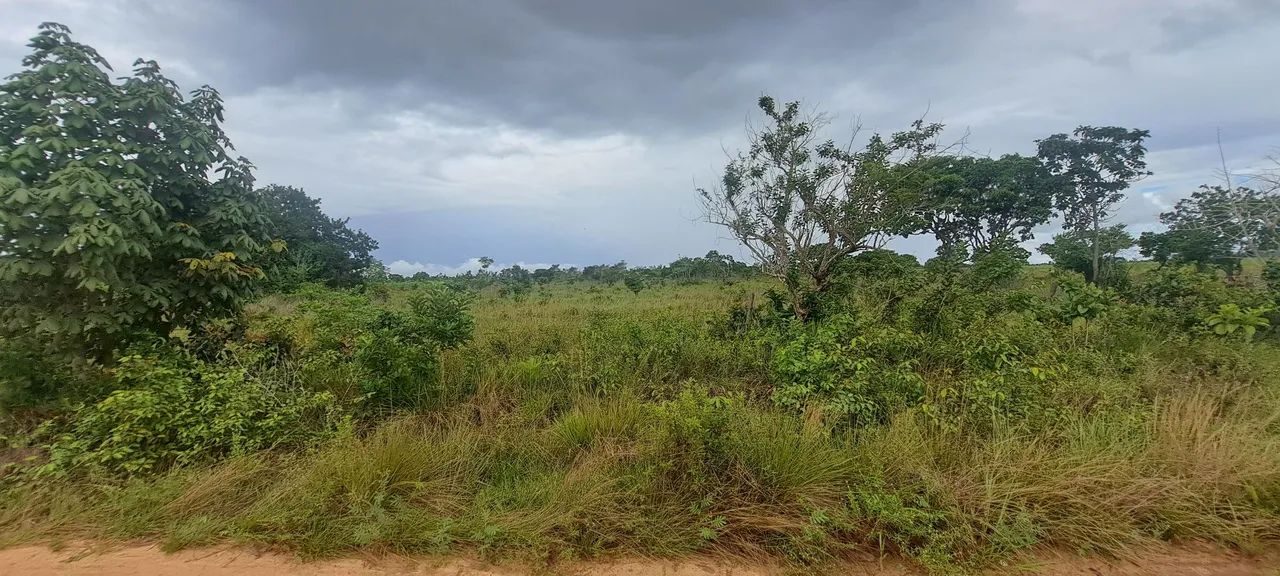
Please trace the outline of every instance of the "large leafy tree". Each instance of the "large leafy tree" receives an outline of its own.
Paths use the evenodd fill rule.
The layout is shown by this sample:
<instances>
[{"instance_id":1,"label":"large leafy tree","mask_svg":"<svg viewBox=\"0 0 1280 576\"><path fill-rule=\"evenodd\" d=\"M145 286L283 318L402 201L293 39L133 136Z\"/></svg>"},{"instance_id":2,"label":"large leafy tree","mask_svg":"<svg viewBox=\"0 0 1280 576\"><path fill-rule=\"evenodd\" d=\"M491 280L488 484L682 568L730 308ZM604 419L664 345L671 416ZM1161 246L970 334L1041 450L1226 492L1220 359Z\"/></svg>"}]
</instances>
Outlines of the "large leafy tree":
<instances>
[{"instance_id":1,"label":"large leafy tree","mask_svg":"<svg viewBox=\"0 0 1280 576\"><path fill-rule=\"evenodd\" d=\"M1052 215L1054 197L1060 193L1062 179L1052 175L1040 159L1018 155L1006 155L998 158L942 156L930 160L921 172L924 181L919 203L926 230L933 233L943 246L942 251L949 254L957 254L963 250L966 257L976 258L997 250L1012 250L1018 243L1032 238L1032 228L1047 222Z\"/></svg>"},{"instance_id":2,"label":"large leafy tree","mask_svg":"<svg viewBox=\"0 0 1280 576\"><path fill-rule=\"evenodd\" d=\"M910 130L897 133L887 140L874 134L864 148L841 147L819 135L828 120L824 115L803 113L797 101L779 106L772 97L760 97L757 104L766 117L764 127L748 130L748 148L730 158L717 189L699 189L707 221L724 226L751 252L765 273L783 281L796 318L809 318L815 297L828 290L839 263L847 256L882 247L891 236L908 234L917 227L906 185L919 160L937 152L935 141L943 126L917 121Z\"/></svg>"},{"instance_id":3,"label":"large leafy tree","mask_svg":"<svg viewBox=\"0 0 1280 576\"><path fill-rule=\"evenodd\" d=\"M372 254L379 244L366 233L348 226L348 220L328 217L320 208L320 200L308 197L302 189L289 186L270 185L259 190L260 195L266 203L276 236L286 242L286 249L273 262L273 274L288 282L307 281L324 282L332 286L351 286L363 281L362 272L377 261Z\"/></svg>"},{"instance_id":4,"label":"large leafy tree","mask_svg":"<svg viewBox=\"0 0 1280 576\"><path fill-rule=\"evenodd\" d=\"M1161 263L1193 263L1200 267L1217 266L1232 276L1239 271L1242 258L1259 256L1277 248L1277 240L1274 225L1266 215L1280 212L1280 198L1246 187L1203 186L1189 197L1179 201L1172 211L1162 213L1159 220L1169 228L1160 233L1146 232L1138 240L1143 254Z\"/></svg>"},{"instance_id":5,"label":"large leafy tree","mask_svg":"<svg viewBox=\"0 0 1280 576\"><path fill-rule=\"evenodd\" d=\"M1038 156L1054 175L1065 178L1068 185L1056 199L1056 207L1064 216L1066 228L1089 243L1090 278L1100 279L1104 256L1104 225L1113 214L1116 206L1125 197L1124 192L1131 183L1151 173L1146 170L1144 141L1150 136L1149 131L1116 127L1079 126L1071 135L1059 133L1038 141Z\"/></svg>"},{"instance_id":6,"label":"large leafy tree","mask_svg":"<svg viewBox=\"0 0 1280 576\"><path fill-rule=\"evenodd\" d=\"M222 130L223 107L217 91L205 85L184 98L175 83L163 76L156 62L137 60L132 75L117 84L110 81L107 62L91 47L72 41L68 28L46 22L32 41L21 71L0 85L0 329L9 334L42 334L58 344L105 352L132 329L162 330L238 308L263 276L259 259L271 246L267 217L252 190L251 164L231 155L232 145Z\"/></svg>"}]
</instances>

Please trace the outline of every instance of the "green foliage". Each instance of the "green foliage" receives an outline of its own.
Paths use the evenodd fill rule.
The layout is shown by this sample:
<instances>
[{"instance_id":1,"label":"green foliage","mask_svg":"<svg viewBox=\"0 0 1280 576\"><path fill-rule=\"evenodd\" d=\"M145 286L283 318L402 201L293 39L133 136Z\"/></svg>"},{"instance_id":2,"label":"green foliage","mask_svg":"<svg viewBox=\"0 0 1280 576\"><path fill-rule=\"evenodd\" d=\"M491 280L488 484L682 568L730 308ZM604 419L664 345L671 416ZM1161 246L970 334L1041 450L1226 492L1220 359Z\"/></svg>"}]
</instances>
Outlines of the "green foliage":
<instances>
[{"instance_id":1,"label":"green foliage","mask_svg":"<svg viewBox=\"0 0 1280 576\"><path fill-rule=\"evenodd\" d=\"M1280 261L1267 261L1264 265L1262 276L1264 282L1269 289L1274 293L1280 293Z\"/></svg>"},{"instance_id":2,"label":"green foliage","mask_svg":"<svg viewBox=\"0 0 1280 576\"><path fill-rule=\"evenodd\" d=\"M1055 207L1062 213L1068 233L1075 241L1084 243L1089 264L1085 277L1092 283L1102 283L1106 275L1103 270L1108 254L1115 254L1115 230L1101 225L1111 217L1114 208L1124 197L1124 191L1133 182L1151 173L1146 170L1144 141L1150 136L1149 131L1116 127L1079 126L1072 135L1056 134L1038 141L1038 156L1051 173L1065 182L1055 199ZM1121 249L1131 246L1130 242Z\"/></svg>"},{"instance_id":3,"label":"green foliage","mask_svg":"<svg viewBox=\"0 0 1280 576\"><path fill-rule=\"evenodd\" d=\"M28 337L11 337L0 339L0 417L12 414L17 410L35 408L48 404L59 397L74 398L86 392L85 388L94 388L100 378L97 370L90 366L73 366L63 357L49 354L43 343Z\"/></svg>"},{"instance_id":4,"label":"green foliage","mask_svg":"<svg viewBox=\"0 0 1280 576\"><path fill-rule=\"evenodd\" d=\"M251 164L228 154L232 146L220 126L223 116L221 97L211 87L200 87L187 101L153 61L137 60L132 75L119 85L109 81L106 62L91 48L73 41L65 26L45 23L29 45L34 51L23 60L24 69L0 87L0 328L7 334L37 333L55 342L57 352L106 354L132 330L143 329L163 334L171 328L237 310L263 276L261 257L272 248L265 211L252 190Z\"/></svg>"},{"instance_id":5,"label":"green foliage","mask_svg":"<svg viewBox=\"0 0 1280 576\"><path fill-rule=\"evenodd\" d=\"M943 156L931 159L921 168L920 180L921 196L919 201L925 230L931 233L946 247L964 247L968 260L1032 238L1031 229L1049 221L1055 197L1061 196L1063 179L1053 177L1039 159L1007 154L998 159L986 158Z\"/></svg>"},{"instance_id":6,"label":"green foliage","mask_svg":"<svg viewBox=\"0 0 1280 576\"><path fill-rule=\"evenodd\" d=\"M1253 189L1241 187L1233 190L1220 186L1201 186L1199 190L1177 203L1172 211L1161 214L1160 219L1168 228L1165 232L1143 234L1139 241L1143 254L1161 263L1192 263L1203 269L1211 266L1220 268L1231 277L1240 272L1243 258L1257 256L1277 248L1280 238L1263 214L1275 213L1278 199Z\"/></svg>"},{"instance_id":7,"label":"green foliage","mask_svg":"<svg viewBox=\"0 0 1280 576\"><path fill-rule=\"evenodd\" d=\"M682 257L665 266L659 268L657 275L662 278L668 278L684 281L709 280L717 280L726 281L731 279L748 277L752 275L753 269L750 265L735 260L733 256L711 250L701 257Z\"/></svg>"},{"instance_id":8,"label":"green foliage","mask_svg":"<svg viewBox=\"0 0 1280 576\"><path fill-rule=\"evenodd\" d=\"M748 148L736 154L725 168L718 189L699 189L708 221L726 227L752 253L765 273L783 282L795 318L809 318L811 302L828 290L837 267L847 256L882 246L890 236L910 234L916 227L909 180L917 171L910 165L936 153L935 139L943 125L916 121L909 130L899 132L886 139L876 133L862 149L848 150L837 146L833 140L823 141L820 132L829 120L825 115L802 113L799 101L779 105L772 97L762 96L757 103L767 120L764 128L749 133Z\"/></svg>"},{"instance_id":9,"label":"green foliage","mask_svg":"<svg viewBox=\"0 0 1280 576\"><path fill-rule=\"evenodd\" d=\"M841 265L841 272L858 278L882 280L890 278L907 278L920 271L920 264L917 258L909 254L901 254L885 249L875 249L866 251L846 259Z\"/></svg>"},{"instance_id":10,"label":"green foliage","mask_svg":"<svg viewBox=\"0 0 1280 576\"><path fill-rule=\"evenodd\" d=\"M531 273L518 265L514 265L509 268L503 270L496 275L500 283L500 295L511 298L517 301L523 300L533 288L532 277Z\"/></svg>"},{"instance_id":11,"label":"green foliage","mask_svg":"<svg viewBox=\"0 0 1280 576\"><path fill-rule=\"evenodd\" d=\"M1239 295L1233 295L1231 290L1214 274L1200 271L1192 266L1180 266L1168 265L1142 275L1129 292L1129 297L1132 301L1145 307L1150 314L1160 319L1160 323L1182 330L1189 330L1202 323L1203 319L1215 311L1220 305L1228 303Z\"/></svg>"},{"instance_id":12,"label":"green foliage","mask_svg":"<svg viewBox=\"0 0 1280 576\"><path fill-rule=\"evenodd\" d=\"M1039 251L1052 259L1055 267L1082 274L1088 282L1105 286L1121 287L1129 280L1124 259L1118 256L1119 252L1131 248L1136 242L1120 224L1100 229L1096 234L1088 231L1069 231L1054 235L1053 242L1040 245Z\"/></svg>"},{"instance_id":13,"label":"green foliage","mask_svg":"<svg viewBox=\"0 0 1280 576\"><path fill-rule=\"evenodd\" d=\"M332 394L272 388L249 377L244 370L209 364L177 352L163 350L124 355L113 370L116 390L98 401L84 405L72 412L49 446L49 460L38 473L60 475L76 472L99 471L123 475L145 474L266 449L296 447L318 440L334 430L338 411Z\"/></svg>"},{"instance_id":14,"label":"green foliage","mask_svg":"<svg viewBox=\"0 0 1280 576\"><path fill-rule=\"evenodd\" d=\"M1252 340L1256 332L1260 329L1264 330L1270 326L1270 322L1264 315L1272 310L1272 307L1241 308L1238 304L1229 303L1220 305L1217 311L1205 318L1205 324L1211 328L1215 334L1225 336L1239 334L1247 341Z\"/></svg>"},{"instance_id":15,"label":"green foliage","mask_svg":"<svg viewBox=\"0 0 1280 576\"><path fill-rule=\"evenodd\" d=\"M968 284L972 289L981 290L998 287L1009 287L1019 280L1026 266L1030 253L1018 245L1005 242L991 245L986 251L975 256L969 272Z\"/></svg>"},{"instance_id":16,"label":"green foliage","mask_svg":"<svg viewBox=\"0 0 1280 576\"><path fill-rule=\"evenodd\" d=\"M643 278L637 274L628 274L624 280L625 287L633 293L638 294L647 286Z\"/></svg>"},{"instance_id":17,"label":"green foliage","mask_svg":"<svg viewBox=\"0 0 1280 576\"><path fill-rule=\"evenodd\" d=\"M882 422L895 411L917 403L924 395L923 381L913 368L924 341L919 336L891 328L860 325L850 317L835 317L814 328L800 327L774 355L774 371L778 384L773 393L773 402L780 407L796 411L818 409L825 416L837 421L845 420L854 426Z\"/></svg>"},{"instance_id":18,"label":"green foliage","mask_svg":"<svg viewBox=\"0 0 1280 576\"><path fill-rule=\"evenodd\" d=\"M1117 300L1117 295L1111 290L1077 280L1078 276L1063 275L1060 285L1065 297L1061 303L1061 315L1064 320L1076 326L1083 325L1092 320L1099 318L1114 306Z\"/></svg>"},{"instance_id":19,"label":"green foliage","mask_svg":"<svg viewBox=\"0 0 1280 576\"><path fill-rule=\"evenodd\" d=\"M311 198L301 189L288 186L271 185L256 191L265 204L268 215L274 226L274 236L286 242L286 250L272 259L269 265L268 277L272 284L280 288L289 289L306 282L322 282L332 286L353 286L363 281L362 271L375 263L372 252L378 248L378 243L362 231L348 227L348 220L331 218L320 210L320 200Z\"/></svg>"},{"instance_id":20,"label":"green foliage","mask_svg":"<svg viewBox=\"0 0 1280 576\"><path fill-rule=\"evenodd\" d=\"M394 309L376 304L367 296L341 292L301 291L294 297L302 301L289 316L264 316L251 323L246 337L252 341L274 347L277 355L290 362L297 362L305 373L341 375L340 381L328 381L326 389L336 392L345 400L358 400L370 407L393 408L408 406L429 406L444 400L448 391L439 376L440 353L467 343L473 334L474 322L468 311L473 295L438 283L415 287L405 298L405 309Z\"/></svg>"}]
</instances>

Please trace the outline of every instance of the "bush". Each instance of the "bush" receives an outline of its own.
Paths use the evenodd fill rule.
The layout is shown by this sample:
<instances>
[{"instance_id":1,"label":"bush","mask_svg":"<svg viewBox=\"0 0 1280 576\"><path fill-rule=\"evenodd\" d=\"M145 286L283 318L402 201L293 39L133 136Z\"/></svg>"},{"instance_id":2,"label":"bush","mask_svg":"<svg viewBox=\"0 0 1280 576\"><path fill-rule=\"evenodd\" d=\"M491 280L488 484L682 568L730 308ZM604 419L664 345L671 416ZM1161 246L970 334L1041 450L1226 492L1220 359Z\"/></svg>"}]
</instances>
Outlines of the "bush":
<instances>
[{"instance_id":1,"label":"bush","mask_svg":"<svg viewBox=\"0 0 1280 576\"><path fill-rule=\"evenodd\" d=\"M428 284L412 290L405 298L406 309L393 309L390 304L375 304L367 295L337 291L329 291L314 287L301 290L293 297L300 304L252 315L245 339L273 350L278 362L288 366L298 365L303 373L322 376L299 383L344 393L343 400L358 400L372 408L431 407L453 398L439 380L440 352L465 344L472 336L475 324L468 310L473 297L470 293L439 284Z\"/></svg>"},{"instance_id":2,"label":"bush","mask_svg":"<svg viewBox=\"0 0 1280 576\"><path fill-rule=\"evenodd\" d=\"M79 471L100 471L123 475L145 474L180 466L207 462L231 455L281 447L298 447L324 437L333 431L341 419L341 411L331 394L274 388L251 378L241 369L212 365L171 349L126 354L112 371L117 389L99 401L83 405L69 415L50 444L48 463L39 472L58 475Z\"/></svg>"},{"instance_id":3,"label":"bush","mask_svg":"<svg viewBox=\"0 0 1280 576\"><path fill-rule=\"evenodd\" d=\"M914 370L915 359L921 354L923 341L918 335L891 327L861 324L850 316L841 316L816 326L797 326L786 342L779 347L773 359L773 369L776 382L772 397L775 405L798 413L817 408L824 417L858 426L884 421L894 411L913 405L924 395L924 381Z\"/></svg>"},{"instance_id":4,"label":"bush","mask_svg":"<svg viewBox=\"0 0 1280 576\"><path fill-rule=\"evenodd\" d=\"M48 355L45 345L27 338L0 338L0 416L12 414L15 410L53 405L56 398L73 398L88 391L83 388L96 388L101 376L97 366L84 364L74 367L62 358Z\"/></svg>"},{"instance_id":5,"label":"bush","mask_svg":"<svg viewBox=\"0 0 1280 576\"><path fill-rule=\"evenodd\" d=\"M1163 266L1140 277L1127 295L1134 303L1150 307L1158 323L1175 326L1182 330L1188 330L1200 323L1219 306L1232 300L1229 288L1213 274L1197 271L1194 266Z\"/></svg>"}]
</instances>

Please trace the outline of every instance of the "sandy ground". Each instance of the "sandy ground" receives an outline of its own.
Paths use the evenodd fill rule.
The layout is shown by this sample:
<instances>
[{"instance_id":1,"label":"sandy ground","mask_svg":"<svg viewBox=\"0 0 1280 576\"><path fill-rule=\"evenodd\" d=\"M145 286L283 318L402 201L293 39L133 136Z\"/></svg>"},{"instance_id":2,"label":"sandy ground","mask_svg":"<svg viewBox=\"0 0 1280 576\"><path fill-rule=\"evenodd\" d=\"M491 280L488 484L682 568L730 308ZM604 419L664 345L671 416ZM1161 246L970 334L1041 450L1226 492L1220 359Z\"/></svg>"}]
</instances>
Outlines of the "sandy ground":
<instances>
[{"instance_id":1,"label":"sandy ground","mask_svg":"<svg viewBox=\"0 0 1280 576\"><path fill-rule=\"evenodd\" d=\"M0 576L28 576L378 576L405 575L440 576L507 576L560 574L576 576L707 576L732 575L759 576L803 573L795 569L694 559L680 562L648 560L622 560L561 565L550 569L486 564L471 560L423 559L397 557L359 558L303 563L287 555L257 553L242 549L205 549L167 554L154 547L132 547L96 552L73 549L54 551L44 547L31 546L0 550ZM1180 549L1155 551L1131 561L1108 561L1050 554L1000 569L996 574L1040 574L1048 576L1280 576L1280 550L1263 558L1245 558L1218 549ZM905 576L918 573L895 562L870 561L844 565L825 572L832 574Z\"/></svg>"}]
</instances>

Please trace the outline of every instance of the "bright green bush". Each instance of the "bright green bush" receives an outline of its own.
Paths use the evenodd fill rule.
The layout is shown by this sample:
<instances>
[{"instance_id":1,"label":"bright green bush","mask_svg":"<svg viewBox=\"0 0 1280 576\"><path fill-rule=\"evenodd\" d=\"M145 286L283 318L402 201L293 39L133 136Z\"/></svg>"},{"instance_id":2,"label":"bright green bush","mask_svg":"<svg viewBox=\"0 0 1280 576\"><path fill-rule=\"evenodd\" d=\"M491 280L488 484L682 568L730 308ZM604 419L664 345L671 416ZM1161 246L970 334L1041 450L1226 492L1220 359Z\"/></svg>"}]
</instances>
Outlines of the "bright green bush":
<instances>
[{"instance_id":1,"label":"bright green bush","mask_svg":"<svg viewBox=\"0 0 1280 576\"><path fill-rule=\"evenodd\" d=\"M1222 336L1241 335L1245 341L1251 340L1259 330L1264 330L1270 327L1270 321L1264 315L1271 311L1272 307L1257 307L1241 308L1237 303L1221 304L1216 311L1205 318L1204 323L1210 327L1215 334Z\"/></svg>"},{"instance_id":2,"label":"bright green bush","mask_svg":"<svg viewBox=\"0 0 1280 576\"><path fill-rule=\"evenodd\" d=\"M772 399L777 406L797 412L818 408L825 417L855 425L865 425L883 421L894 411L917 404L924 395L924 381L914 369L924 341L919 335L895 328L861 323L848 316L839 316L816 326L797 326L786 342L779 347L773 359L775 386Z\"/></svg>"},{"instance_id":3,"label":"bright green bush","mask_svg":"<svg viewBox=\"0 0 1280 576\"><path fill-rule=\"evenodd\" d=\"M164 350L124 355L112 371L117 389L101 400L81 406L66 417L66 424L50 426L59 429L49 445L49 461L39 472L58 475L81 471L99 471L123 475L145 474L180 466L209 462L230 455L275 448L301 446L329 435L341 420L341 412L331 394L274 388L250 377L241 369L209 364L176 351Z\"/></svg>"},{"instance_id":4,"label":"bright green bush","mask_svg":"<svg viewBox=\"0 0 1280 576\"><path fill-rule=\"evenodd\" d=\"M105 358L119 345L207 318L238 311L257 290L267 254L282 247L271 238L265 206L252 191L252 164L235 152L221 125L225 111L218 92L206 84L185 97L154 61L138 59L123 83L114 83L106 61L91 47L74 41L66 26L45 22L28 45L33 51L22 60L23 69L0 83L0 260L0 334L39 335L51 354Z\"/></svg>"}]
</instances>

